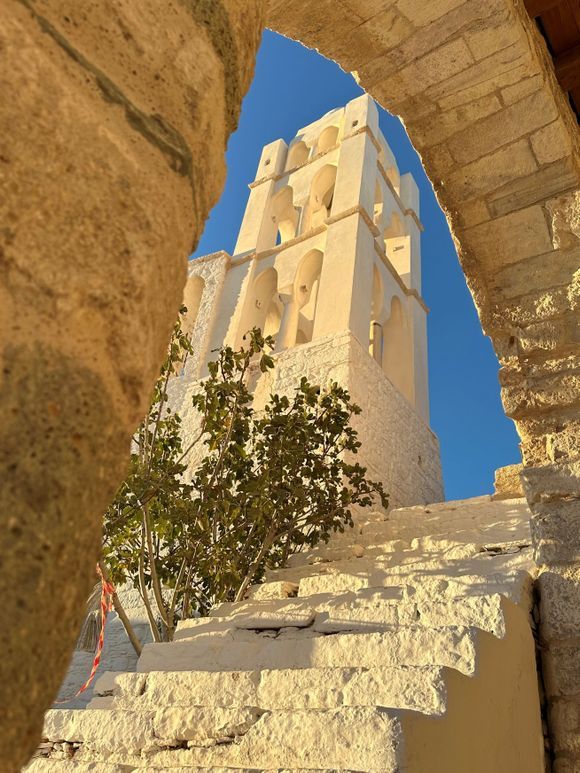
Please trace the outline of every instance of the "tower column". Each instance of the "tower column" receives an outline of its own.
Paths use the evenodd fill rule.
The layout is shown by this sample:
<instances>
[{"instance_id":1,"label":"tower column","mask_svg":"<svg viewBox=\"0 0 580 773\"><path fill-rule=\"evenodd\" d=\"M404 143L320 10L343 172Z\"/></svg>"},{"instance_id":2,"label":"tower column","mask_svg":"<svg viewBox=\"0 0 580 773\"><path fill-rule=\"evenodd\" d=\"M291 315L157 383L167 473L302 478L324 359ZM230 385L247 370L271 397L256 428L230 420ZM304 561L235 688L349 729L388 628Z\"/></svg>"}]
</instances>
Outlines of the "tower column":
<instances>
[{"instance_id":1,"label":"tower column","mask_svg":"<svg viewBox=\"0 0 580 773\"><path fill-rule=\"evenodd\" d=\"M371 304L373 280L374 237L366 223L358 212L354 213L331 224L328 229L324 258L321 273L313 338L318 338L340 331L351 330L366 350L368 346L371 315Z\"/></svg>"},{"instance_id":2,"label":"tower column","mask_svg":"<svg viewBox=\"0 0 580 773\"><path fill-rule=\"evenodd\" d=\"M276 342L275 351L280 351L284 349L292 347L296 341L298 326L300 307L298 300L293 292L279 293L280 299L284 305L284 310L282 316L280 327Z\"/></svg>"}]
</instances>

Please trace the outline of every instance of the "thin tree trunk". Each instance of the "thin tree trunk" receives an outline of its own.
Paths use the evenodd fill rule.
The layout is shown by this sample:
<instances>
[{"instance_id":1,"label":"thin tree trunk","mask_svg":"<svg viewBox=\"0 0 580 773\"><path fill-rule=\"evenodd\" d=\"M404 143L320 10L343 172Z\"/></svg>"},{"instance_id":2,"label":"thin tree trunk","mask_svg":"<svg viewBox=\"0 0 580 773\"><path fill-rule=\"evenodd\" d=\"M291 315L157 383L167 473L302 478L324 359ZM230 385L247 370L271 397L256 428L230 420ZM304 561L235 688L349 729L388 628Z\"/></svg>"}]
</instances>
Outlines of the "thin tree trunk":
<instances>
[{"instance_id":1,"label":"thin tree trunk","mask_svg":"<svg viewBox=\"0 0 580 773\"><path fill-rule=\"evenodd\" d=\"M113 606L123 625L130 641L138 657L141 655L142 649L142 644L137 636L132 624L127 615L115 589L112 595ZM107 569L103 561L99 561L99 566L102 574L106 581L110 583L110 577Z\"/></svg>"},{"instance_id":2,"label":"thin tree trunk","mask_svg":"<svg viewBox=\"0 0 580 773\"><path fill-rule=\"evenodd\" d=\"M267 551L272 545L275 535L275 528L271 527L267 534L255 560L251 565L235 596L234 601L237 602L243 599L246 591Z\"/></svg>"},{"instance_id":3,"label":"thin tree trunk","mask_svg":"<svg viewBox=\"0 0 580 773\"><path fill-rule=\"evenodd\" d=\"M155 642L160 642L161 639L155 618L151 606L145 583L144 572L144 555L143 557L144 547L142 543L139 561L139 582L140 592L147 614L152 636Z\"/></svg>"},{"instance_id":4,"label":"thin tree trunk","mask_svg":"<svg viewBox=\"0 0 580 773\"><path fill-rule=\"evenodd\" d=\"M148 515L148 506L146 505L142 508L143 518L143 524L145 536L145 542L149 560L151 575L151 579L154 597L163 623L167 629L170 627L168 622L167 613L158 576L153 546L152 535Z\"/></svg>"}]
</instances>

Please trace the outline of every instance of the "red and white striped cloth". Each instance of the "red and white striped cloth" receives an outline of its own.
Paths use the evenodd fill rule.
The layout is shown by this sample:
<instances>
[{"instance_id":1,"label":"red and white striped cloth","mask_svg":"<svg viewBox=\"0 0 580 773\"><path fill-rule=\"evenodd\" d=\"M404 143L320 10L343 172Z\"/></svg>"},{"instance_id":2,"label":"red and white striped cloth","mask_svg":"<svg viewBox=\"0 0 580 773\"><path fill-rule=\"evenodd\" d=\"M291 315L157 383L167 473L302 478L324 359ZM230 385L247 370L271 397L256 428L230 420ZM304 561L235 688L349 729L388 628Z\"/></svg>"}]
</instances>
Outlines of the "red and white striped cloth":
<instances>
[{"instance_id":1,"label":"red and white striped cloth","mask_svg":"<svg viewBox=\"0 0 580 773\"><path fill-rule=\"evenodd\" d=\"M62 704L67 703L77 697L89 687L93 680L100 663L104 644L105 627L108 612L113 609L113 596L115 589L113 585L104 578L98 564L96 568L101 582L101 597L100 602L101 622L101 626L96 650L91 671L88 678L75 694L63 700L55 701L55 704Z\"/></svg>"}]
</instances>

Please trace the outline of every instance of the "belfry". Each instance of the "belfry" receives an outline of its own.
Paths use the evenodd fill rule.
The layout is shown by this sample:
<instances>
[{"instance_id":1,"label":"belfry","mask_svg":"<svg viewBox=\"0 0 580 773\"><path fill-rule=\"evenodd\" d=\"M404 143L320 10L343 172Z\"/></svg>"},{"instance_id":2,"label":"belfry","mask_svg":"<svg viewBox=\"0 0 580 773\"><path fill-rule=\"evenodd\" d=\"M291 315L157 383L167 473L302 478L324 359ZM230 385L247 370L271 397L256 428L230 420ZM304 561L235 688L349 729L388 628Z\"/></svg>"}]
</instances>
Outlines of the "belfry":
<instances>
[{"instance_id":1,"label":"belfry","mask_svg":"<svg viewBox=\"0 0 580 773\"><path fill-rule=\"evenodd\" d=\"M178 409L186 416L190 384L204 375L205 362L222 345L241 346L245 333L255 326L276 339L277 369L256 381L256 400L267 390L282 392L293 388L303 374L315 385L334 380L346 387L363 410L357 426L362 444L360 460L384 483L395 506L440 501L443 497L437 440L428 427L429 409L427 368L426 307L421 295L421 230L418 189L411 174L400 174L393 154L379 128L377 107L366 94L299 130L289 146L281 139L264 146L232 257L223 252L192 260L184 299L189 311L186 323L197 351L174 386Z\"/></svg>"}]
</instances>

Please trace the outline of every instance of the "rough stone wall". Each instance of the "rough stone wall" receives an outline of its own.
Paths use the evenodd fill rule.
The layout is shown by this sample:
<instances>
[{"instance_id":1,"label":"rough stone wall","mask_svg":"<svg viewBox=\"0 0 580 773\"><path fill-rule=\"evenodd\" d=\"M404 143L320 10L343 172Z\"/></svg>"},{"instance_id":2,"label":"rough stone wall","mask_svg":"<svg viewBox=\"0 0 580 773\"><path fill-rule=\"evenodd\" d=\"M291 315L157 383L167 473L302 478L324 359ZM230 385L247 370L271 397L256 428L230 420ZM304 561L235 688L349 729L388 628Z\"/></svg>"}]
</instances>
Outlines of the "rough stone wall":
<instances>
[{"instance_id":1,"label":"rough stone wall","mask_svg":"<svg viewBox=\"0 0 580 773\"><path fill-rule=\"evenodd\" d=\"M382 482L390 496L390 506L397 507L443 501L443 491L438 440L412 407L391 383L378 365L353 335L346 331L341 333L295 347L276 355L276 368L270 373L261 376L256 387L256 406L266 399L269 393L292 394L303 375L312 383L323 387L333 380L348 389L352 399L363 409L361 415L354 418L353 425L357 429L362 446L355 459L368 468L370 476Z\"/></svg>"},{"instance_id":2,"label":"rough stone wall","mask_svg":"<svg viewBox=\"0 0 580 773\"><path fill-rule=\"evenodd\" d=\"M188 277L199 276L205 281L200 304L191 335L193 353L187 356L183 369L168 384L167 392L172 407L180 413L187 409L188 399L193 383L198 380L209 358L208 351L209 339L213 324L219 305L218 300L222 290L230 260L228 253L211 254L190 262L188 269Z\"/></svg>"},{"instance_id":3,"label":"rough stone wall","mask_svg":"<svg viewBox=\"0 0 580 773\"><path fill-rule=\"evenodd\" d=\"M194 4L173 0L161 5L145 0L137 7L80 0L7 0L0 9L1 94L0 143L2 285L0 291L0 324L10 343L3 343L2 440L3 518L2 538L4 615L1 703L5 715L0 753L7 769L16 768L38 738L42 712L54 696L73 646L98 547L98 519L122 475L131 433L142 414L161 359L184 279L185 257L223 183L223 148L251 74L264 5L258 0L219 0ZM522 437L527 494L533 513L538 558L547 569L541 577L544 650L554 708L552 719L561 770L575 765L572 727L580 685L580 623L577 618L578 498L577 311L579 240L578 211L578 129L558 87L545 48L519 0L395 0L378 3L374 0L272 0L268 24L357 72L362 84L380 103L402 116L454 230L463 266L485 328L501 358L504 402ZM66 582L67 593L52 593Z\"/></svg>"},{"instance_id":4,"label":"rough stone wall","mask_svg":"<svg viewBox=\"0 0 580 773\"><path fill-rule=\"evenodd\" d=\"M580 178L578 125L556 81L544 43L520 0L395 0L379 3L369 0L339 0L313 4L305 0L271 0L268 25L337 61L344 69L354 71L361 85L384 107L401 116L450 223L462 265L484 329L491 339L502 366L500 375L505 411L514 419L521 438L526 494L531 508L537 559L545 568L541 577L543 653L552 705L551 720L556 756L563 771L580 765L580 749L577 745L580 709L580 621L577 612L580 595L580 458L578 313L580 249Z\"/></svg>"},{"instance_id":5,"label":"rough stone wall","mask_svg":"<svg viewBox=\"0 0 580 773\"><path fill-rule=\"evenodd\" d=\"M370 477L382 482L390 496L390 507L397 507L438 502L444 499L438 439L410 404L391 383L379 366L351 333L345 332L315 340L275 354L276 367L264 375L256 369L249 386L254 390L254 406L259 411L272 393L292 395L304 375L313 384L323 387L333 380L349 390L351 397L363 410L361 415L352 419L363 445L355 459L368 468ZM200 428L200 415L191 405L191 395L196 386L195 382L189 382L178 409L182 418L184 445L188 446L198 435ZM198 464L204 449L202 445L189 458L188 472Z\"/></svg>"},{"instance_id":6,"label":"rough stone wall","mask_svg":"<svg viewBox=\"0 0 580 773\"><path fill-rule=\"evenodd\" d=\"M0 4L0 324L2 335L0 474L3 626L1 635L0 704L3 720L0 749L3 771L17 770L38 743L44 710L50 705L64 676L92 583L100 542L100 517L124 473L132 431L144 413L180 299L186 272L186 260L223 185L225 143L236 123L240 101L249 83L262 26L264 3L259 0L128 2L76 0L7 0Z\"/></svg>"}]
</instances>

